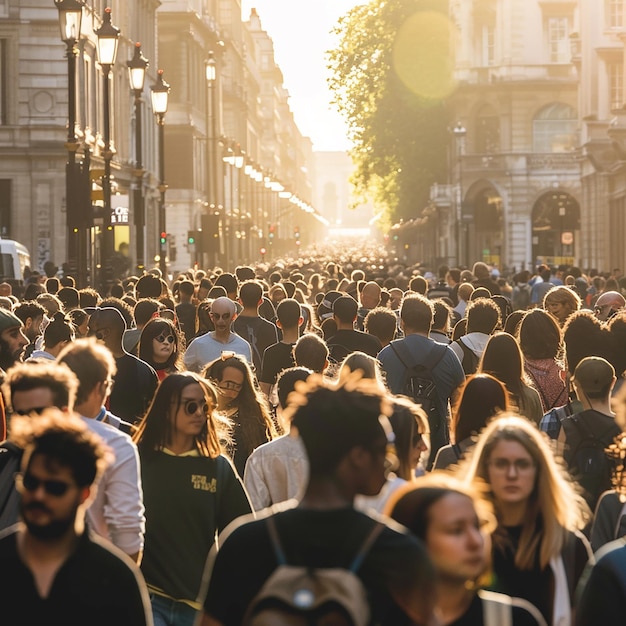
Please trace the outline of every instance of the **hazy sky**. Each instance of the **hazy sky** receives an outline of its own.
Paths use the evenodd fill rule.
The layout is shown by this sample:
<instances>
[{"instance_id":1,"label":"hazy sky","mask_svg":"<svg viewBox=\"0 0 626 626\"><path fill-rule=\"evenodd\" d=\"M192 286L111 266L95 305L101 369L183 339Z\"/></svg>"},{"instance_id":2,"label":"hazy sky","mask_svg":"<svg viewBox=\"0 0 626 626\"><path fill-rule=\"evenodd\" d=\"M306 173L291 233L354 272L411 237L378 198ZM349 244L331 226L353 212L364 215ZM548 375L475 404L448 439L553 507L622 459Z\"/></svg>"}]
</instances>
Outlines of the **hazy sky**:
<instances>
[{"instance_id":1,"label":"hazy sky","mask_svg":"<svg viewBox=\"0 0 626 626\"><path fill-rule=\"evenodd\" d=\"M349 145L343 120L330 104L330 94L326 85L327 74L325 52L334 45L330 31L340 17L356 5L363 4L366 0L317 0L310 2L303 0L242 0L243 19L247 21L252 7L256 8L264 29L274 41L276 61L284 74L284 83L290 94L290 104L300 131L313 140L315 150L347 150Z\"/></svg>"}]
</instances>

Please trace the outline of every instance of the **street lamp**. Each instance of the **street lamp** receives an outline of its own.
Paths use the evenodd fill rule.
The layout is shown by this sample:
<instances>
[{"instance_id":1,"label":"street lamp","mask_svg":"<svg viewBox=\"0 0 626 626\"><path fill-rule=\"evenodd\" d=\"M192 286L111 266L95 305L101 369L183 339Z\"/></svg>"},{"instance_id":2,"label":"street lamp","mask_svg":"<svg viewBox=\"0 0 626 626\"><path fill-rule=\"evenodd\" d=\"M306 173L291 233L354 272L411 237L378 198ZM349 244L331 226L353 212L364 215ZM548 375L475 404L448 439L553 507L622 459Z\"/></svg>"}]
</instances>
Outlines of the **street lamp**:
<instances>
[{"instance_id":1,"label":"street lamp","mask_svg":"<svg viewBox=\"0 0 626 626\"><path fill-rule=\"evenodd\" d=\"M217 160L215 147L216 135L216 123L217 117L215 107L215 84L217 77L217 65L214 52L209 50L205 66L205 74L208 88L206 112L207 116L206 125L206 134L207 138L206 145L206 176L207 183L206 194L209 214L214 214L218 204L217 193ZM219 255L219 241L217 252L212 248L216 242L211 241L211 249L202 251L209 255L209 265L217 265L217 259ZM204 241L209 241L207 236Z\"/></svg>"},{"instance_id":2,"label":"street lamp","mask_svg":"<svg viewBox=\"0 0 626 626\"><path fill-rule=\"evenodd\" d=\"M459 121L453 130L455 140L457 156L457 186L455 186L455 234L456 256L457 264L460 265L461 261L461 232L462 210L463 200L462 177L462 157L465 139L467 132L466 128ZM468 252L466 249L465 253L467 257Z\"/></svg>"},{"instance_id":3,"label":"street lamp","mask_svg":"<svg viewBox=\"0 0 626 626\"><path fill-rule=\"evenodd\" d=\"M167 251L167 238L165 204L165 193L167 189L165 182L164 132L164 119L167 111L170 85L163 80L163 70L159 70L156 84L152 86L151 96L153 112L157 118L158 132L159 172L159 188L160 196L158 217L159 235L159 267L163 278L166 279L167 269L166 259Z\"/></svg>"},{"instance_id":4,"label":"street lamp","mask_svg":"<svg viewBox=\"0 0 626 626\"><path fill-rule=\"evenodd\" d=\"M85 215L82 210L79 192L79 175L76 164L76 154L78 147L75 129L76 123L76 59L79 53L76 45L80 38L81 33L82 13L84 1L80 0L54 0L58 11L61 39L66 45L67 68L68 78L68 133L65 147L67 151L66 174L66 217L67 239L67 260L72 272L77 271L78 275L79 286L85 286L86 258L86 251L84 227L85 223Z\"/></svg>"},{"instance_id":5,"label":"street lamp","mask_svg":"<svg viewBox=\"0 0 626 626\"><path fill-rule=\"evenodd\" d=\"M149 64L148 60L142 55L141 44L136 42L133 58L127 62L130 86L134 93L135 121L135 167L133 173L135 184L133 195L133 201L134 219L136 231L136 259L137 269L140 275L145 267L144 252L145 211L143 193L143 180L144 174L142 152L142 112L141 99L144 87L146 71Z\"/></svg>"},{"instance_id":6,"label":"street lamp","mask_svg":"<svg viewBox=\"0 0 626 626\"><path fill-rule=\"evenodd\" d=\"M102 245L102 267L110 266L114 250L114 239L113 228L111 224L111 161L113 154L110 143L110 71L115 62L120 34L120 30L111 24L111 10L108 6L104 11L104 17L102 25L95 33L98 39L98 59L103 71L104 128L103 136L104 146L103 156L104 164L104 173L102 180L104 207L104 215ZM101 278L102 286L105 287L106 280L104 272Z\"/></svg>"}]
</instances>

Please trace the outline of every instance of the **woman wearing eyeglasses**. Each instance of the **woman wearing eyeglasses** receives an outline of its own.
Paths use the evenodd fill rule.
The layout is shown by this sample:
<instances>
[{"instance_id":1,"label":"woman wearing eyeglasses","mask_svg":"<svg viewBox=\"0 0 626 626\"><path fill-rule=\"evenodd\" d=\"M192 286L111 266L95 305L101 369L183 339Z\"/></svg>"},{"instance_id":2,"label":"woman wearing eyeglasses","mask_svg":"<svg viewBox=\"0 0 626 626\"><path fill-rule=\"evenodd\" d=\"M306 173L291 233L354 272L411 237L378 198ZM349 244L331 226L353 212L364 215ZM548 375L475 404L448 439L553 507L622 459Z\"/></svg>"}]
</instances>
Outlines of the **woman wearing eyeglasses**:
<instances>
[{"instance_id":1,"label":"woman wearing eyeglasses","mask_svg":"<svg viewBox=\"0 0 626 626\"><path fill-rule=\"evenodd\" d=\"M495 591L524 598L540 610L548 624L556 626L569 626L573 623L571 611L574 601L574 591L586 563L592 556L589 544L578 530L585 524L589 511L581 495L575 491L571 480L555 460L546 439L527 419L517 416L504 416L494 420L483 430L464 469L468 481L487 482L489 496L495 508L498 524L493 536L493 559L494 579L491 588Z\"/></svg>"},{"instance_id":2,"label":"woman wearing eyeglasses","mask_svg":"<svg viewBox=\"0 0 626 626\"><path fill-rule=\"evenodd\" d=\"M154 368L160 381L173 372L183 371L184 367L182 362L183 342L181 334L171 320L159 317L150 320L144 327L141 333L138 352L139 358L146 362Z\"/></svg>"},{"instance_id":3,"label":"woman wearing eyeglasses","mask_svg":"<svg viewBox=\"0 0 626 626\"><path fill-rule=\"evenodd\" d=\"M486 592L479 589L489 578L490 531L495 527L493 512L481 491L443 472L435 472L401 488L391 497L387 511L390 517L404 526L423 542L437 571L437 589L435 611L438 623L443 626L502 626L507 623L511 626L545 626L545 621L537 609L524 599Z\"/></svg>"},{"instance_id":4,"label":"woman wearing eyeglasses","mask_svg":"<svg viewBox=\"0 0 626 626\"><path fill-rule=\"evenodd\" d=\"M233 422L233 462L240 476L243 476L247 459L256 447L273 439L277 434L265 396L261 393L248 362L240 355L224 352L222 357L208 364L202 375L217 386L217 412Z\"/></svg>"},{"instance_id":5,"label":"woman wearing eyeglasses","mask_svg":"<svg viewBox=\"0 0 626 626\"><path fill-rule=\"evenodd\" d=\"M230 461L223 455L220 442L228 440L229 430L227 422L215 414L217 392L211 383L190 372L174 372L160 383L153 400L134 437L139 450L146 517L145 549L141 568L150 591L155 626L192 626L200 606L196 603L206 559L217 535L234 519L252 510L245 490Z\"/></svg>"}]
</instances>

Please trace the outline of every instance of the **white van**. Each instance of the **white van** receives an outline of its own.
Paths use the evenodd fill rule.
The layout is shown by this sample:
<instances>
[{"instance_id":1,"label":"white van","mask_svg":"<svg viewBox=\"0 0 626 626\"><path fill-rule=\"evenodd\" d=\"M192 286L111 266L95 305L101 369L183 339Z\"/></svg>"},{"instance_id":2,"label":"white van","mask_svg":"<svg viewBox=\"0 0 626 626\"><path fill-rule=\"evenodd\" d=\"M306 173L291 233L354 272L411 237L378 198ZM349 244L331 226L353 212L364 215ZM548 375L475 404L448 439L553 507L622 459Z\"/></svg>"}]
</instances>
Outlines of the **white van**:
<instances>
[{"instance_id":1,"label":"white van","mask_svg":"<svg viewBox=\"0 0 626 626\"><path fill-rule=\"evenodd\" d=\"M28 249L20 243L12 240L4 239L0 239L0 280L23 280L25 267L30 265L30 255Z\"/></svg>"}]
</instances>

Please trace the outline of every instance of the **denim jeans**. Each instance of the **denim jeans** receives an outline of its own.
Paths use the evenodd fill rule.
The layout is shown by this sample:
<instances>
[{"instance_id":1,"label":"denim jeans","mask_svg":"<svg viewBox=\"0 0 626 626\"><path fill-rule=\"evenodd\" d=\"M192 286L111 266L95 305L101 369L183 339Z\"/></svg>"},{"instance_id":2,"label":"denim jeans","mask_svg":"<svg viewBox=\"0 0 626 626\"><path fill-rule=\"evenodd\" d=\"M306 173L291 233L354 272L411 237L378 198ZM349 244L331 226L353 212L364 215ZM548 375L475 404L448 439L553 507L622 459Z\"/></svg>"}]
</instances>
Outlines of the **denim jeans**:
<instances>
[{"instance_id":1,"label":"denim jeans","mask_svg":"<svg viewBox=\"0 0 626 626\"><path fill-rule=\"evenodd\" d=\"M179 602L151 593L150 596L153 616L154 626L193 626L195 620L198 612L186 603Z\"/></svg>"}]
</instances>

